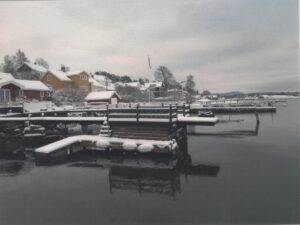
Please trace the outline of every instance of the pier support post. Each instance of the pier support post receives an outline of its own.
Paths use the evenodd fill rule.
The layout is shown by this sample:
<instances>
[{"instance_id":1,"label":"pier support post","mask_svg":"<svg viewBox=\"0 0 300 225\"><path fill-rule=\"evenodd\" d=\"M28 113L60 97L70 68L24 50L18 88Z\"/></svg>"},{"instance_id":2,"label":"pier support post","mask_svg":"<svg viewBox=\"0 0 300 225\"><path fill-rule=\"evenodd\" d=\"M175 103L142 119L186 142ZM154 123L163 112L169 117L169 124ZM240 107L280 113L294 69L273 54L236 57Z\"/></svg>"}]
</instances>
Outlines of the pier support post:
<instances>
[{"instance_id":1,"label":"pier support post","mask_svg":"<svg viewBox=\"0 0 300 225\"><path fill-rule=\"evenodd\" d=\"M83 134L87 134L88 132L88 126L89 125L85 124L80 125L82 126L82 132Z\"/></svg>"},{"instance_id":2,"label":"pier support post","mask_svg":"<svg viewBox=\"0 0 300 225\"><path fill-rule=\"evenodd\" d=\"M109 121L109 105L107 103L106 107L106 111L107 119L106 119L108 123Z\"/></svg>"},{"instance_id":3,"label":"pier support post","mask_svg":"<svg viewBox=\"0 0 300 225\"><path fill-rule=\"evenodd\" d=\"M256 121L257 123L261 123L260 122L258 111L255 111Z\"/></svg>"},{"instance_id":4,"label":"pier support post","mask_svg":"<svg viewBox=\"0 0 300 225\"><path fill-rule=\"evenodd\" d=\"M169 104L169 121L171 127L172 121L172 104Z\"/></svg>"},{"instance_id":5,"label":"pier support post","mask_svg":"<svg viewBox=\"0 0 300 225\"><path fill-rule=\"evenodd\" d=\"M139 122L139 104L137 104L136 107L136 121Z\"/></svg>"}]
</instances>

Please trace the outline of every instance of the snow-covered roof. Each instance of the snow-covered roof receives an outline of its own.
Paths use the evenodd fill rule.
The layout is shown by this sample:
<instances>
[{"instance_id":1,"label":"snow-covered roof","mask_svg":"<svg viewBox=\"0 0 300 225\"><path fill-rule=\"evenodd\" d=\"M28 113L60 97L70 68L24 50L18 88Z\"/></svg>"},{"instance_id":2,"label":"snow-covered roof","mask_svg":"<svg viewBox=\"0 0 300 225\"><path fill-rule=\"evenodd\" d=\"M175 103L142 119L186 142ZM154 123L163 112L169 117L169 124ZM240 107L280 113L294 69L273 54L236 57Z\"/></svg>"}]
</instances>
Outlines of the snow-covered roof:
<instances>
[{"instance_id":1,"label":"snow-covered roof","mask_svg":"<svg viewBox=\"0 0 300 225\"><path fill-rule=\"evenodd\" d=\"M0 87L2 87L9 84L13 84L19 87L23 90L34 90L45 91L49 91L49 89L45 84L40 81L24 80L15 79L11 79L0 83Z\"/></svg>"},{"instance_id":2,"label":"snow-covered roof","mask_svg":"<svg viewBox=\"0 0 300 225\"><path fill-rule=\"evenodd\" d=\"M92 92L88 94L85 98L85 100L89 101L96 100L106 100L111 99L114 94L115 94L119 97L116 93L117 92L111 91L101 91L99 92Z\"/></svg>"},{"instance_id":3,"label":"snow-covered roof","mask_svg":"<svg viewBox=\"0 0 300 225\"><path fill-rule=\"evenodd\" d=\"M69 71L65 73L67 75L65 76L70 76L77 75L81 73L84 73L89 74L85 71L83 70L80 70L76 71Z\"/></svg>"},{"instance_id":4,"label":"snow-covered roof","mask_svg":"<svg viewBox=\"0 0 300 225\"><path fill-rule=\"evenodd\" d=\"M127 86L136 87L137 88L141 86L142 85L138 82L129 82L127 83L123 83Z\"/></svg>"},{"instance_id":5,"label":"snow-covered roof","mask_svg":"<svg viewBox=\"0 0 300 225\"><path fill-rule=\"evenodd\" d=\"M91 77L89 77L89 82L92 83L93 86L97 87L101 87L105 88L105 86L93 78Z\"/></svg>"},{"instance_id":6,"label":"snow-covered roof","mask_svg":"<svg viewBox=\"0 0 300 225\"><path fill-rule=\"evenodd\" d=\"M54 70L50 70L47 72L49 72L59 79L59 80L64 81L70 81L68 82L72 81L70 78L69 79L65 72L57 70L56 71Z\"/></svg>"},{"instance_id":7,"label":"snow-covered roof","mask_svg":"<svg viewBox=\"0 0 300 225\"><path fill-rule=\"evenodd\" d=\"M39 72L46 73L47 71L47 69L42 66L38 65L37 65L33 63L25 62L27 63L22 64L17 70L23 66L24 64L31 68L31 69Z\"/></svg>"},{"instance_id":8,"label":"snow-covered roof","mask_svg":"<svg viewBox=\"0 0 300 225\"><path fill-rule=\"evenodd\" d=\"M98 75L94 74L94 79L101 83L106 82L106 79L108 83L112 83L112 80L103 75Z\"/></svg>"},{"instance_id":9,"label":"snow-covered roof","mask_svg":"<svg viewBox=\"0 0 300 225\"><path fill-rule=\"evenodd\" d=\"M13 74L0 72L0 82L2 82L8 80L14 79L15 78L11 75Z\"/></svg>"},{"instance_id":10,"label":"snow-covered roof","mask_svg":"<svg viewBox=\"0 0 300 225\"><path fill-rule=\"evenodd\" d=\"M163 83L161 82L147 82L149 83L145 83L144 85L146 88L155 87L162 87L163 85Z\"/></svg>"}]
</instances>

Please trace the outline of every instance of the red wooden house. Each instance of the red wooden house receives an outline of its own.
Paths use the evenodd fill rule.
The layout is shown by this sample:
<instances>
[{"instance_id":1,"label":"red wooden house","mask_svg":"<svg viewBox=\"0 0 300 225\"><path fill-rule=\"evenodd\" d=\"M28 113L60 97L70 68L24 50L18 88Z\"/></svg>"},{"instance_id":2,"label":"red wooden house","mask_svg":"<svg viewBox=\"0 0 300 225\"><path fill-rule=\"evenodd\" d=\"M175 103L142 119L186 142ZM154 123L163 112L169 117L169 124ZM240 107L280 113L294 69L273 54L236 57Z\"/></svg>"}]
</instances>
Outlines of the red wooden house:
<instances>
[{"instance_id":1,"label":"red wooden house","mask_svg":"<svg viewBox=\"0 0 300 225\"><path fill-rule=\"evenodd\" d=\"M3 82L0 82L0 88L6 90L8 90L10 94L10 101L28 100L32 100L45 101L48 99L48 95L49 89L46 85L39 81L23 80L14 79L10 79Z\"/></svg>"}]
</instances>

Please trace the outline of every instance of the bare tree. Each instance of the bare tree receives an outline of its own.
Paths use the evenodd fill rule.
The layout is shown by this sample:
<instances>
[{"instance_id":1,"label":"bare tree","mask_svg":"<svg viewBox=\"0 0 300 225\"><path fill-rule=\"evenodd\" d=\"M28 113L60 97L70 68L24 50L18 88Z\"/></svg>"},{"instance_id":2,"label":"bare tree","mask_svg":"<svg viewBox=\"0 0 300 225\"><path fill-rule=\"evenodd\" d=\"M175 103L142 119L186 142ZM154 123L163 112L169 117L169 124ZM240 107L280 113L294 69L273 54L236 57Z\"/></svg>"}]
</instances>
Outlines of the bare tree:
<instances>
[{"instance_id":1,"label":"bare tree","mask_svg":"<svg viewBox=\"0 0 300 225\"><path fill-rule=\"evenodd\" d=\"M159 66L156 70L154 74L155 80L163 82L164 86L167 88L172 88L177 86L178 84L175 79L173 74L167 67L163 66Z\"/></svg>"},{"instance_id":2,"label":"bare tree","mask_svg":"<svg viewBox=\"0 0 300 225\"><path fill-rule=\"evenodd\" d=\"M45 59L44 61L44 59L40 57L35 60L35 64L39 65L47 69L49 69L49 65Z\"/></svg>"},{"instance_id":3,"label":"bare tree","mask_svg":"<svg viewBox=\"0 0 300 225\"><path fill-rule=\"evenodd\" d=\"M82 105L84 104L85 92L83 89L76 87L72 87L63 89L57 90L55 90L52 95L52 101L58 106L71 104L74 105Z\"/></svg>"},{"instance_id":4,"label":"bare tree","mask_svg":"<svg viewBox=\"0 0 300 225\"><path fill-rule=\"evenodd\" d=\"M10 73L14 74L17 69L24 63L29 61L24 52L20 50L18 50L15 55L9 56L11 55L5 55L4 58L4 62L2 66L4 72L9 73Z\"/></svg>"},{"instance_id":5,"label":"bare tree","mask_svg":"<svg viewBox=\"0 0 300 225\"><path fill-rule=\"evenodd\" d=\"M15 72L14 61L12 56L7 55L5 56L4 57L4 62L2 66L3 70L3 72L7 73L11 73L13 74Z\"/></svg>"},{"instance_id":6,"label":"bare tree","mask_svg":"<svg viewBox=\"0 0 300 225\"><path fill-rule=\"evenodd\" d=\"M29 62L29 61L24 52L19 49L16 53L14 57L15 57L15 69L17 69L22 65L27 62Z\"/></svg>"},{"instance_id":7,"label":"bare tree","mask_svg":"<svg viewBox=\"0 0 300 225\"><path fill-rule=\"evenodd\" d=\"M123 100L127 102L145 102L149 100L149 92L147 91L142 91L139 89L135 87L127 86L117 86L116 88L116 92L120 95ZM153 93L150 93L150 98L154 98Z\"/></svg>"},{"instance_id":8,"label":"bare tree","mask_svg":"<svg viewBox=\"0 0 300 225\"><path fill-rule=\"evenodd\" d=\"M188 93L193 94L197 93L196 92L195 87L195 83L193 75L188 75L185 83L185 89Z\"/></svg>"}]
</instances>

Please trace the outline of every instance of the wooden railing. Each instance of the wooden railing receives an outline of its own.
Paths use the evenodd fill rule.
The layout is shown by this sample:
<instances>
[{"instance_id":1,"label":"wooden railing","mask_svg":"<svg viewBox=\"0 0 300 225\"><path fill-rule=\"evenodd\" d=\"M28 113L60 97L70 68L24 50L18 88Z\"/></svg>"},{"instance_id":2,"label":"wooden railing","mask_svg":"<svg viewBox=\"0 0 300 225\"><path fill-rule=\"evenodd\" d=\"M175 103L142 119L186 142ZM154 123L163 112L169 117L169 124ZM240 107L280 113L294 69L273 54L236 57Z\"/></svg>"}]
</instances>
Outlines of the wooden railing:
<instances>
[{"instance_id":1,"label":"wooden railing","mask_svg":"<svg viewBox=\"0 0 300 225\"><path fill-rule=\"evenodd\" d=\"M149 106L151 105L127 104L127 108L125 105L107 105L99 109L81 109L71 110L49 111L37 112L29 113L25 113L14 115L14 117L69 117L102 117L107 116L108 121L113 118L127 118L133 120L134 118L136 122L140 122L141 119L145 120L146 119L151 122L151 119L163 119L167 120L171 123L177 121L178 114L188 115L190 111L190 105L188 104L179 105L165 104L162 103L161 105Z\"/></svg>"},{"instance_id":2,"label":"wooden railing","mask_svg":"<svg viewBox=\"0 0 300 225\"><path fill-rule=\"evenodd\" d=\"M169 120L169 124L177 121L177 106L171 105L167 107L157 107L141 106L138 104L134 105L136 106L131 106L127 108L120 108L116 107L114 108L110 108L107 104L105 116L107 116L108 121L112 118L122 118L135 119L137 123L138 122L142 119L149 119L149 121L158 119L165 119Z\"/></svg>"}]
</instances>

